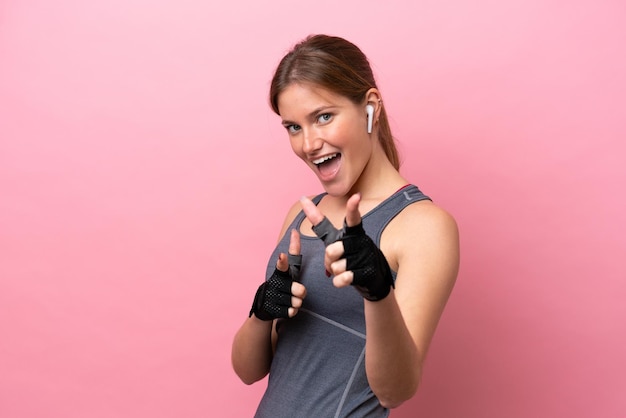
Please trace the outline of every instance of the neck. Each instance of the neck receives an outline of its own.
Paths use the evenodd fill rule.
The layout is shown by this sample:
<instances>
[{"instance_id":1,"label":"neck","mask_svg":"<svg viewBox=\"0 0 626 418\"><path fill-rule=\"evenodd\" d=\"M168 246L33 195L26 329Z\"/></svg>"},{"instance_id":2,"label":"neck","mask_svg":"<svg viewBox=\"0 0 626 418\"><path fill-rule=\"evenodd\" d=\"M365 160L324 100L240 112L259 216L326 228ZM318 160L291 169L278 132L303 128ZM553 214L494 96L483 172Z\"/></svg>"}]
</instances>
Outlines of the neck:
<instances>
[{"instance_id":1,"label":"neck","mask_svg":"<svg viewBox=\"0 0 626 418\"><path fill-rule=\"evenodd\" d=\"M400 188L407 184L407 182L394 167L388 159L379 145L373 153L361 176L352 188L346 197L346 199L356 193L360 193L363 201L371 200L374 201L382 201L394 193Z\"/></svg>"}]
</instances>

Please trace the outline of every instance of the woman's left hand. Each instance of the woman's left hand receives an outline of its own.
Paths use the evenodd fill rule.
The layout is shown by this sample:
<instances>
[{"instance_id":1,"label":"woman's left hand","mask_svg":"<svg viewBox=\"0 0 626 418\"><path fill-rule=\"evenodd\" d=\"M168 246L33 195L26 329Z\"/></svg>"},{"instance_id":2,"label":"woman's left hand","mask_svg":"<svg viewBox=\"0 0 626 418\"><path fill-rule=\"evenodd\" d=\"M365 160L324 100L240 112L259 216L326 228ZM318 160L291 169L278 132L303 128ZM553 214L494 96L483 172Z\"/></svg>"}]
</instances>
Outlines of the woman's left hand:
<instances>
[{"instance_id":1,"label":"woman's left hand","mask_svg":"<svg viewBox=\"0 0 626 418\"><path fill-rule=\"evenodd\" d=\"M334 286L340 288L352 284L353 278L353 273L346 270L346 259L342 258L344 253L344 249L343 242L340 240L343 235L343 230L337 230L329 222L327 228L332 228L336 231L326 231L333 237L329 243L325 239L326 248L324 262L326 271L334 276L333 281ZM314 227L320 225L325 218L325 216L313 202L308 197L302 197L300 201L304 212L307 218ZM346 214L345 221L348 226L354 226L361 222L361 215L358 209L360 198L359 193L351 196L346 205Z\"/></svg>"},{"instance_id":2,"label":"woman's left hand","mask_svg":"<svg viewBox=\"0 0 626 418\"><path fill-rule=\"evenodd\" d=\"M326 244L325 259L325 265L326 271L334 275L333 280L334 287L341 288L352 284L366 300L377 301L386 298L394 284L389 266L383 254L363 229L359 210L360 194L352 195L346 205L345 227L341 230L337 230L324 216L317 206L307 198L302 198L301 203L306 216L313 226L314 230ZM317 228L324 224L323 228Z\"/></svg>"}]
</instances>

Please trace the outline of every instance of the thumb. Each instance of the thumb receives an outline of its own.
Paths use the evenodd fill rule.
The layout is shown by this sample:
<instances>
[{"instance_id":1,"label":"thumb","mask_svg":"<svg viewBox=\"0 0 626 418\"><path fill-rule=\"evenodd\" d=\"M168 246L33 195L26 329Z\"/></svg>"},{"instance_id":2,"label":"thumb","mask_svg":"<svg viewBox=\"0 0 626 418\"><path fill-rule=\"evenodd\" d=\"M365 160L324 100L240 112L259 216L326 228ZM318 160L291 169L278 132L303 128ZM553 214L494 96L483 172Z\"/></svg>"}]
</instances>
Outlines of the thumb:
<instances>
[{"instance_id":1,"label":"thumb","mask_svg":"<svg viewBox=\"0 0 626 418\"><path fill-rule=\"evenodd\" d=\"M276 268L281 271L285 272L287 271L289 266L287 257L284 253L280 253L276 264Z\"/></svg>"},{"instance_id":2,"label":"thumb","mask_svg":"<svg viewBox=\"0 0 626 418\"><path fill-rule=\"evenodd\" d=\"M356 193L350 197L346 205L346 222L347 226L351 227L357 225L361 222L361 215L358 208L360 203L361 197L360 193Z\"/></svg>"}]
</instances>

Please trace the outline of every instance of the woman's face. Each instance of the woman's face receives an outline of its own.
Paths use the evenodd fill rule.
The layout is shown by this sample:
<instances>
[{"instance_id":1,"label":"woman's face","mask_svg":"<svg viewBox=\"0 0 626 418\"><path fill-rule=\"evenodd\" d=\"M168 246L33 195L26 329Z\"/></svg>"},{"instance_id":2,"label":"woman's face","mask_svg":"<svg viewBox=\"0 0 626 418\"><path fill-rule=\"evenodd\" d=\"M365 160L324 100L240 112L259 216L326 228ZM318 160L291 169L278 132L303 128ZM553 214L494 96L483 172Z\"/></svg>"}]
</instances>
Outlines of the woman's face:
<instances>
[{"instance_id":1,"label":"woman's face","mask_svg":"<svg viewBox=\"0 0 626 418\"><path fill-rule=\"evenodd\" d=\"M288 133L293 151L310 167L317 176L325 189L330 195L339 196L347 195L354 187L366 167L372 152L372 140L368 134L365 107L356 104L347 98L311 84L294 84L288 86L278 97L278 109L284 126Z\"/></svg>"}]
</instances>

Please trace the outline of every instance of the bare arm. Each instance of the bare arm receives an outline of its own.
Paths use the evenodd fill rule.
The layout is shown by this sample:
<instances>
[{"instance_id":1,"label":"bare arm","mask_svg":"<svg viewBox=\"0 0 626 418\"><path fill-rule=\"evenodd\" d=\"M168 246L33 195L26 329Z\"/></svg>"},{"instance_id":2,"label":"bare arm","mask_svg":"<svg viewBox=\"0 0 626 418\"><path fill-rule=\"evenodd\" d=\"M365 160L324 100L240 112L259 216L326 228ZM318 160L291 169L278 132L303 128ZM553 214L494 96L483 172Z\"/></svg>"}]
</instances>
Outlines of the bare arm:
<instances>
[{"instance_id":1,"label":"bare arm","mask_svg":"<svg viewBox=\"0 0 626 418\"><path fill-rule=\"evenodd\" d=\"M232 347L231 357L233 368L236 373L244 383L251 384L265 377L269 371L272 359L272 345L271 341L272 321L261 321L253 315L245 321L235 336Z\"/></svg>"},{"instance_id":2,"label":"bare arm","mask_svg":"<svg viewBox=\"0 0 626 418\"><path fill-rule=\"evenodd\" d=\"M378 302L365 301L365 311L367 336L366 345L366 371L371 387L383 405L390 408L396 407L413 396L417 390L421 376L423 364L434 333L457 276L459 260L458 232L455 221L442 210L431 204L411 206L383 236L383 242L390 242L389 249L382 247L391 255L390 259L397 262L397 272L396 287L387 298Z\"/></svg>"},{"instance_id":3,"label":"bare arm","mask_svg":"<svg viewBox=\"0 0 626 418\"><path fill-rule=\"evenodd\" d=\"M376 301L363 300L366 324L366 371L371 388L383 406L393 408L412 397L418 387L427 350L442 312L456 279L459 259L458 234L456 223L449 215L428 201L409 206L398 215L386 229L381 240L382 250L390 264L397 272L396 287L384 299ZM343 243L339 241L327 246L325 260L326 268L334 274L333 283L337 288L352 284L353 273L346 270ZM361 221L358 209L359 198L354 196L348 200L346 208L346 220L348 225L356 225ZM323 214L305 199L302 203L308 218L314 225L321 221Z\"/></svg>"},{"instance_id":4,"label":"bare arm","mask_svg":"<svg viewBox=\"0 0 626 418\"><path fill-rule=\"evenodd\" d=\"M246 319L234 337L231 353L231 359L234 371L244 383L251 384L265 377L269 372L273 355L273 325L274 321L263 321L253 315ZM297 312L297 308L301 306L306 290L302 284L293 282L291 291L293 295L292 300L292 305L289 309L289 316L293 317ZM283 236L287 228L299 210L299 205L294 205L287 216L279 237ZM293 254L299 254L300 250L299 234L292 232L289 252ZM284 272L288 269L288 262L285 254L281 254L276 267ZM251 302L253 294L251 294Z\"/></svg>"}]
</instances>

